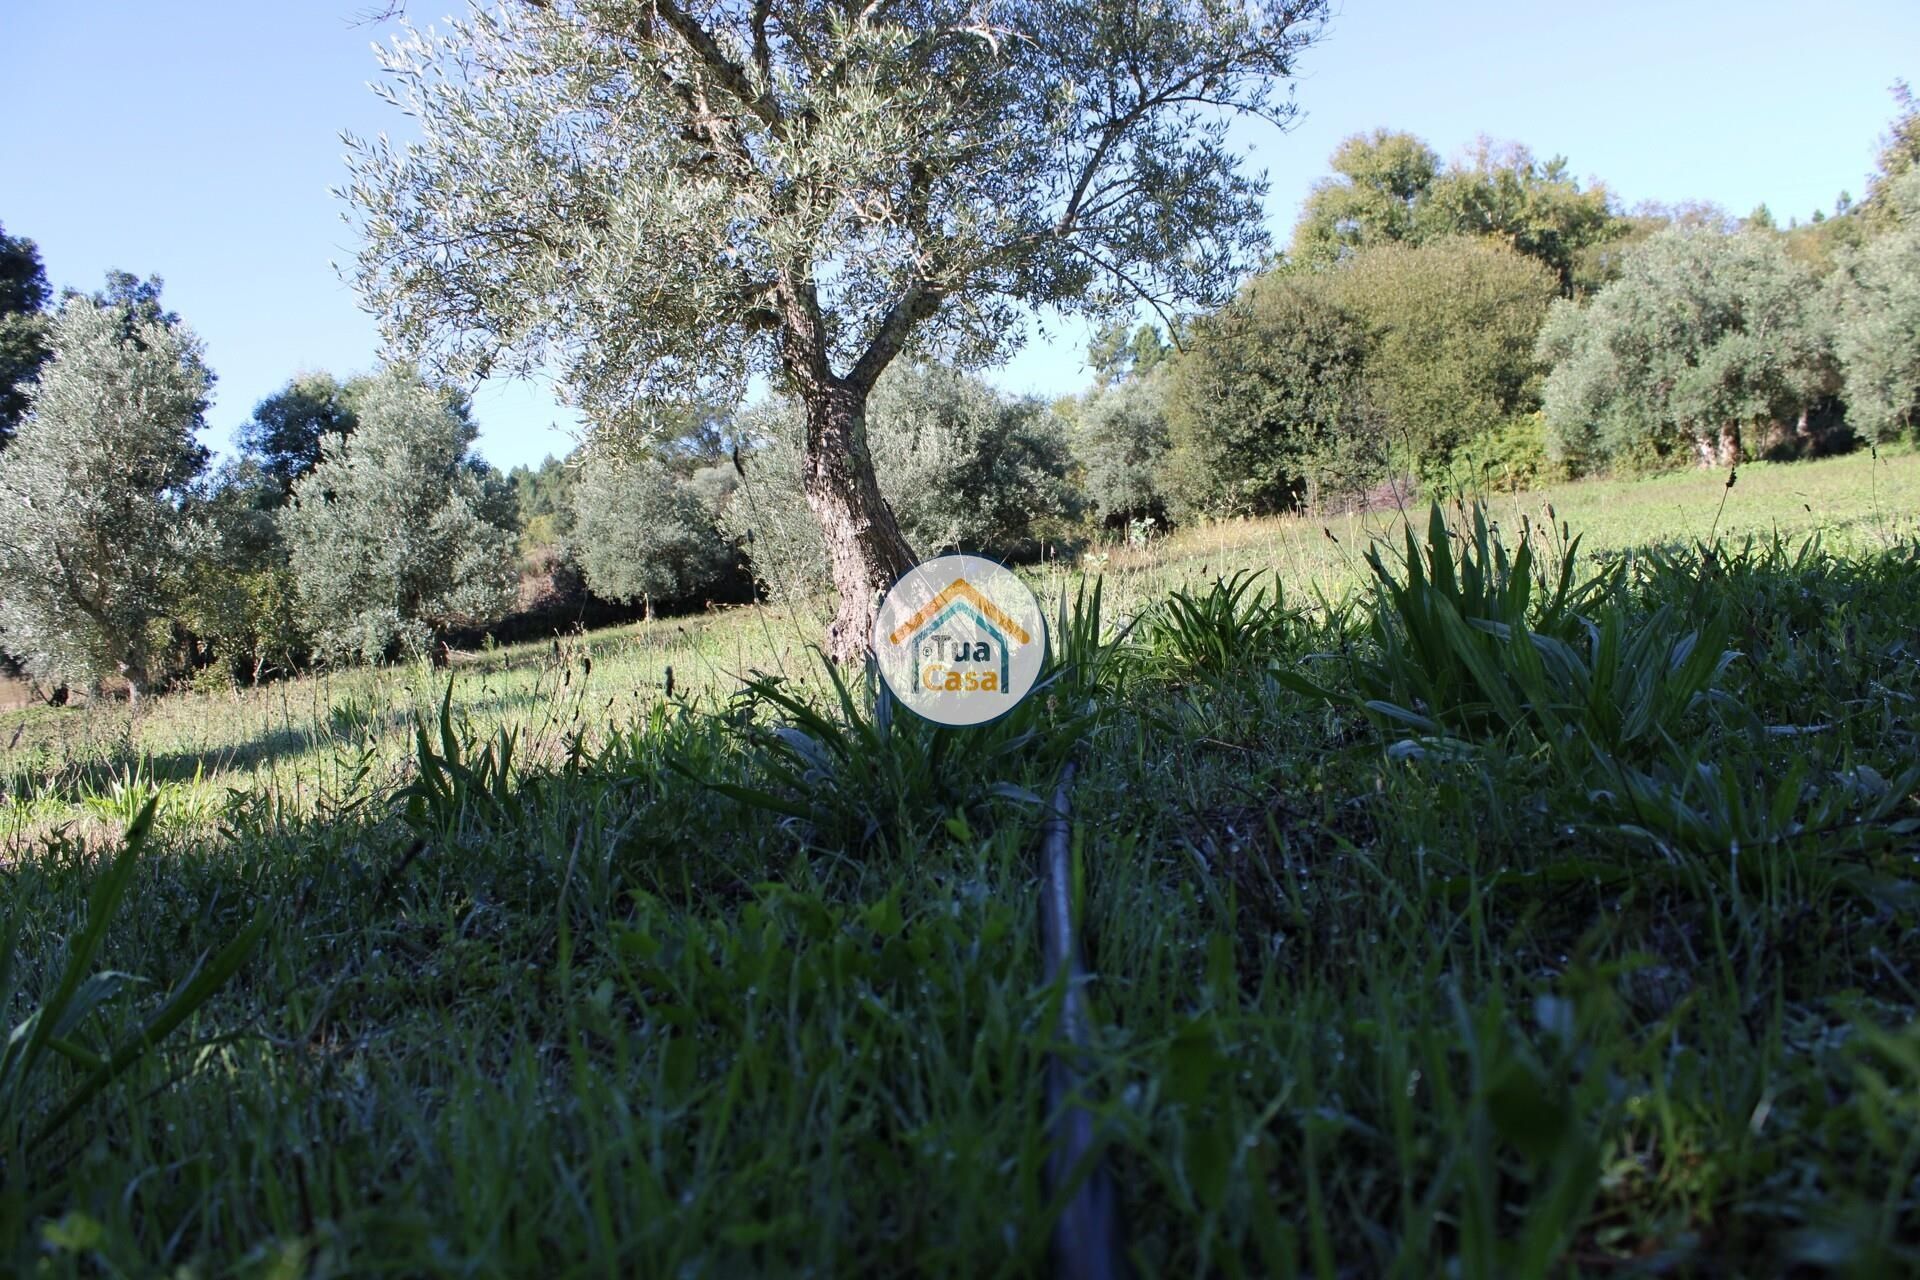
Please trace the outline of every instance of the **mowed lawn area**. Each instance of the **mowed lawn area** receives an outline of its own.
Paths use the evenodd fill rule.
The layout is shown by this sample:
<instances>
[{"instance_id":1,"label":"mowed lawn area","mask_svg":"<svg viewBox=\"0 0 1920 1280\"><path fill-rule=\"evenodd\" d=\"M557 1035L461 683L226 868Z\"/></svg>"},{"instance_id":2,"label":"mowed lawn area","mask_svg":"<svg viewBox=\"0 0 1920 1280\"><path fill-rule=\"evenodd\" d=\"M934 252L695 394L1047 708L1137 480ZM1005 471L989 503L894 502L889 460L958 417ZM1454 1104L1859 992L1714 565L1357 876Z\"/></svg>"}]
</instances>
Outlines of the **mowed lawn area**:
<instances>
[{"instance_id":1,"label":"mowed lawn area","mask_svg":"<svg viewBox=\"0 0 1920 1280\"><path fill-rule=\"evenodd\" d=\"M1042 800L1073 759L1074 894L1092 971L1084 1095L1141 1275L1897 1275L1920 1266L1920 455L1902 452L1633 480L1574 483L1447 508L1437 530L1427 507L1217 525L1032 568L1056 625L1052 681L1014 714L982 731L938 730L877 706L859 673L835 675L809 649L828 611L751 607L461 655L446 669L348 670L248 689L0 713L0 938L13 946L0 986L8 1026L50 1001L123 828L158 794L147 835L92 968L119 972L27 1075L0 1077L0 1273L209 1275L1044 1275L1060 1196L1048 1186L1045 1071L1062 990L1045 980L1036 921ZM256 928L229 979L156 1045L142 1035L211 954Z\"/></svg>"}]
</instances>

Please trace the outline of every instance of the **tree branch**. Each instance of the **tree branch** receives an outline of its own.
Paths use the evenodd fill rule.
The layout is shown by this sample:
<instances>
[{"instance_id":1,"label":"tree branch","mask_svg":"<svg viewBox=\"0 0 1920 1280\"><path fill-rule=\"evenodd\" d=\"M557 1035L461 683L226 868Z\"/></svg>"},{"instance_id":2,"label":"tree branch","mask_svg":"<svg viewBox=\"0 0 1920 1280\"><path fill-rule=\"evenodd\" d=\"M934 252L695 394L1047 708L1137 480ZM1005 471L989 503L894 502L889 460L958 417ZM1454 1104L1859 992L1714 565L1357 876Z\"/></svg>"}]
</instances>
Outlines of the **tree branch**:
<instances>
[{"instance_id":1,"label":"tree branch","mask_svg":"<svg viewBox=\"0 0 1920 1280\"><path fill-rule=\"evenodd\" d=\"M914 328L938 309L944 296L941 290L917 279L902 294L884 316L873 338L848 375L847 381L860 389L870 389L880 374L904 347Z\"/></svg>"},{"instance_id":2,"label":"tree branch","mask_svg":"<svg viewBox=\"0 0 1920 1280\"><path fill-rule=\"evenodd\" d=\"M655 10L696 54L707 69L727 92L752 113L778 137L785 138L786 122L770 90L755 93L744 68L727 56L712 34L673 0L655 0Z\"/></svg>"}]
</instances>

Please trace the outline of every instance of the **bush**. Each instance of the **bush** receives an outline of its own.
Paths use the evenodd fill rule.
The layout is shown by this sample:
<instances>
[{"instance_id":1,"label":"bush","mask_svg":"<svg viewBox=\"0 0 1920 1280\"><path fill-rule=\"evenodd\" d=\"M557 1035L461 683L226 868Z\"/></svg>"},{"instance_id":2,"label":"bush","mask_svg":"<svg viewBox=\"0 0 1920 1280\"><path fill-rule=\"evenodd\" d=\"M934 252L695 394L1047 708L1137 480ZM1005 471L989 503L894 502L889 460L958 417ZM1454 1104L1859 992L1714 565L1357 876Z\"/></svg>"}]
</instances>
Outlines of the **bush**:
<instances>
[{"instance_id":1,"label":"bush","mask_svg":"<svg viewBox=\"0 0 1920 1280\"><path fill-rule=\"evenodd\" d=\"M1455 454L1537 406L1540 369L1532 351L1559 282L1548 267L1495 241L1454 236L1418 245L1386 244L1363 250L1325 276L1328 297L1364 323L1369 334L1364 377L1368 401L1380 412L1401 466L1431 481L1457 470Z\"/></svg>"},{"instance_id":2,"label":"bush","mask_svg":"<svg viewBox=\"0 0 1920 1280\"><path fill-rule=\"evenodd\" d=\"M1384 444L1364 393L1363 374L1368 338L1362 321L1328 299L1322 278L1285 272L1256 279L1227 308L1196 323L1184 349L1172 362L1164 399L1171 442L1165 479L1176 515L1267 514L1318 501L1322 494L1360 488L1383 468Z\"/></svg>"},{"instance_id":3,"label":"bush","mask_svg":"<svg viewBox=\"0 0 1920 1280\"><path fill-rule=\"evenodd\" d=\"M1472 438L1455 453L1447 470L1448 488L1461 492L1518 491L1569 477L1568 468L1549 457L1548 436L1544 415L1536 412L1511 416Z\"/></svg>"}]
</instances>

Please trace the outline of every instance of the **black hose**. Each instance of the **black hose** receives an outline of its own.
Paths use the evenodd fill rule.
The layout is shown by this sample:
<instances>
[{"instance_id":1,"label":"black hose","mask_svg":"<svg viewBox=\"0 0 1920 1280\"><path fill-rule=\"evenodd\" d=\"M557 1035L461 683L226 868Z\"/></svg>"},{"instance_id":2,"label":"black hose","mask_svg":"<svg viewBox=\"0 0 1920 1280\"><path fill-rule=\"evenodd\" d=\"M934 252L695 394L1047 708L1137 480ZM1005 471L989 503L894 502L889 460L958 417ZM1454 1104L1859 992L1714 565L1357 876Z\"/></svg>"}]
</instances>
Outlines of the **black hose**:
<instances>
[{"instance_id":1,"label":"black hose","mask_svg":"<svg viewBox=\"0 0 1920 1280\"><path fill-rule=\"evenodd\" d=\"M1065 979L1060 1018L1060 1038L1069 1048L1051 1056L1047 1065L1046 1100L1051 1145L1045 1170L1049 1192L1070 1184L1078 1171L1085 1173L1054 1226L1053 1239L1056 1274L1069 1280L1122 1280L1131 1274L1122 1249L1115 1188L1105 1165L1095 1159L1094 1118L1076 1096L1082 1065L1079 1058L1087 1043L1089 1021L1083 994L1086 972L1073 922L1069 806L1075 766L1071 761L1064 767L1044 829L1044 858L1041 913L1043 950L1049 983Z\"/></svg>"}]
</instances>

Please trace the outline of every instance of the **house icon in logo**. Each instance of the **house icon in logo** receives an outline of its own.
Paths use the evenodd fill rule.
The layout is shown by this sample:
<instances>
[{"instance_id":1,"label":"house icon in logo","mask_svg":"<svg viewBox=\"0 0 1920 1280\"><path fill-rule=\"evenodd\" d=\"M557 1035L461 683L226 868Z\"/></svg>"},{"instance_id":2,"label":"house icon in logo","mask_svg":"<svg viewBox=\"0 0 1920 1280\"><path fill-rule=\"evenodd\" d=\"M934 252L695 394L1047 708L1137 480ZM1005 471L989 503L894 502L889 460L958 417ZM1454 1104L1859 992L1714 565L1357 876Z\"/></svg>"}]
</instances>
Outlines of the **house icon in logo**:
<instances>
[{"instance_id":1,"label":"house icon in logo","mask_svg":"<svg viewBox=\"0 0 1920 1280\"><path fill-rule=\"evenodd\" d=\"M971 651L975 660L988 659L996 652L998 657L998 678L992 691L1011 695L1009 665L1010 641L1024 645L1031 642L1030 633L963 578L958 578L888 635L890 645L908 644L908 652L917 658L930 648L929 639L944 641L944 634L935 634L952 619L970 620L990 637L992 642L982 642ZM990 691L969 679L967 690ZM956 672L948 689L960 688ZM947 656L942 643L939 656L943 661Z\"/></svg>"}]
</instances>

